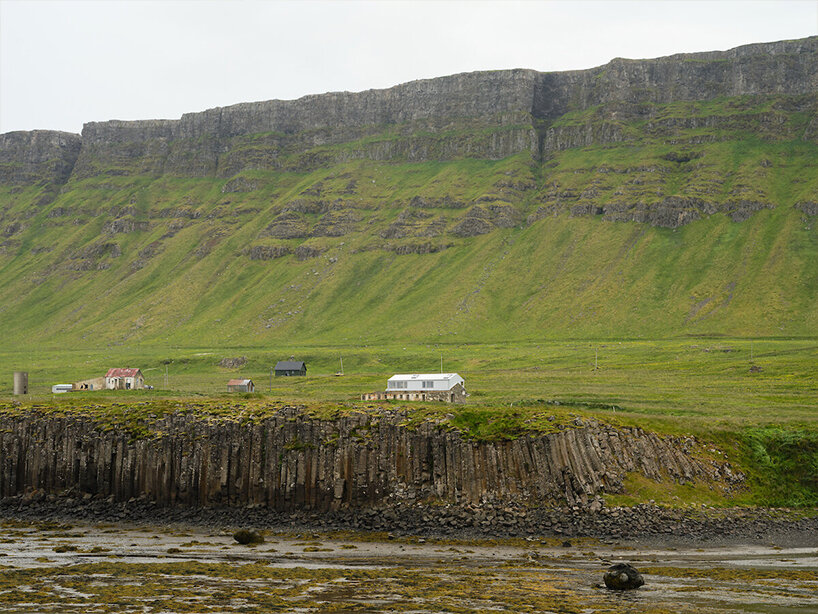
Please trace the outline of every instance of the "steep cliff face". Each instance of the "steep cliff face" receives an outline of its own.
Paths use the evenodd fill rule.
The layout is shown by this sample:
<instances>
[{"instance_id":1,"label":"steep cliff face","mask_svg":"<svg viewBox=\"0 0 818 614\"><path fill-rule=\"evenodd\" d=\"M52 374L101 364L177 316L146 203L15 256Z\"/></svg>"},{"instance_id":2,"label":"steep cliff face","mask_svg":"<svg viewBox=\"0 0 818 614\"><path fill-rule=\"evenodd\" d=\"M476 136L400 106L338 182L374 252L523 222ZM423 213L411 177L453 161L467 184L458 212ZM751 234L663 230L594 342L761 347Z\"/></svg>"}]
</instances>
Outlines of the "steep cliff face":
<instances>
[{"instance_id":1,"label":"steep cliff face","mask_svg":"<svg viewBox=\"0 0 818 614\"><path fill-rule=\"evenodd\" d=\"M814 93L818 88L818 36L806 39L749 45L722 52L718 51L692 54L681 54L650 60L615 59L604 66L589 70L541 74L535 93L533 109L535 117L554 119L569 111L583 110L598 105L620 102L635 104L663 104L681 101L708 100L720 97L781 94L792 95Z\"/></svg>"},{"instance_id":2,"label":"steep cliff face","mask_svg":"<svg viewBox=\"0 0 818 614\"><path fill-rule=\"evenodd\" d=\"M138 172L230 176L245 169L278 168L280 158L321 146L349 142L383 132L388 126L402 126L400 139L388 138L360 149L351 156L376 160L423 160L468 157L498 159L527 151L536 157L554 148L554 134L535 140L533 127L537 120L551 121L570 111L582 111L598 105L620 103L619 116L650 114L644 105L747 95L790 95L814 93L818 87L816 54L818 38L749 46L730 51L680 55L654 60L615 60L597 69L559 73L539 73L528 70L481 72L412 82L387 89L352 93L344 92L305 97L298 100L249 103L184 115L180 120L127 122L114 121L86 124L83 130L84 149L77 172L79 177L93 176L113 166L121 172ZM560 138L572 147L621 140L617 127L585 130L585 138ZM428 133L450 132L453 126L460 128L460 146L444 148L431 146ZM241 136L268 133L263 146L256 142L250 159L242 155ZM488 141L483 137L487 130L503 136ZM515 134L503 134L509 124L518 126ZM339 161L338 156L321 160L325 166Z\"/></svg>"},{"instance_id":3,"label":"steep cliff face","mask_svg":"<svg viewBox=\"0 0 818 614\"><path fill-rule=\"evenodd\" d=\"M324 166L350 159L417 161L466 157L498 159L526 151L537 157L549 151L624 140L621 123L594 121L580 127L547 130L548 124L566 113L613 105L608 119L649 118L656 114L651 105L739 96L812 95L818 90L818 36L802 40L750 45L723 52L681 54L653 60L613 60L607 65L589 70L548 73L520 69L462 74L407 83L386 89L307 96L297 100L248 103L183 115L179 120L87 122L82 131L82 149L77 160L77 136L52 133L2 135L0 155L7 166L4 174L17 182L32 176L30 164L44 164L44 140L65 150L55 174L64 181L76 161L75 177L148 173L228 177L247 169L280 168L282 159L314 148L381 136L352 152L321 158ZM459 133L460 143L447 147L435 147L433 134L442 133L451 141L453 127ZM266 135L261 141L255 139L250 149L241 137ZM283 165L299 169L299 163L291 160ZM27 162L29 171L14 168Z\"/></svg>"},{"instance_id":4,"label":"steep cliff face","mask_svg":"<svg viewBox=\"0 0 818 614\"><path fill-rule=\"evenodd\" d=\"M80 151L82 141L79 135L63 132L38 130L29 132L13 132L0 135L0 185L28 185L61 184L66 182L73 169Z\"/></svg>"},{"instance_id":5,"label":"steep cliff face","mask_svg":"<svg viewBox=\"0 0 818 614\"><path fill-rule=\"evenodd\" d=\"M299 153L315 147L352 141L383 132L388 126L404 126L404 136L425 132L436 133L451 127L451 122L480 121L480 129L493 125L499 129L528 115L537 78L536 71L513 70L482 73L470 73L408 83L384 90L371 90L358 93L340 92L309 96L296 100L247 103L186 114L174 121L94 122L84 125L82 136L85 146L78 170L80 177L95 175L100 160L119 162L141 160L133 170L198 176L218 173L223 176L248 168L275 168L275 163L264 163L260 155L242 165L236 165L234 148L241 150L243 143L236 138L259 134L267 135L263 144L256 142L255 148L264 147L271 161L289 153ZM498 159L515 153L532 144L515 142L499 148L475 147L473 152L457 148L441 154L449 158L465 155ZM372 159L392 159L406 154L412 145L373 151ZM409 159L426 159L422 155L408 155ZM225 153L234 160L223 161Z\"/></svg>"},{"instance_id":6,"label":"steep cliff face","mask_svg":"<svg viewBox=\"0 0 818 614\"><path fill-rule=\"evenodd\" d=\"M560 432L495 443L471 441L432 422L406 427L408 415L397 412L352 415L334 420L315 420L294 409L281 409L277 416L247 423L175 415L159 420L149 428L155 435L138 437L100 426L89 419L35 415L9 420L0 435L0 496L10 496L36 490L54 494L67 490L123 501L142 496L161 504L204 506L240 506L256 504L283 511L365 507L396 502L441 501L472 503L487 499L519 503L584 505L604 493L622 492L624 475L633 471L655 481L702 482L730 489L744 479L724 461L703 460L701 448L691 439L664 438L638 429L619 429L597 423L580 421Z\"/></svg>"}]
</instances>

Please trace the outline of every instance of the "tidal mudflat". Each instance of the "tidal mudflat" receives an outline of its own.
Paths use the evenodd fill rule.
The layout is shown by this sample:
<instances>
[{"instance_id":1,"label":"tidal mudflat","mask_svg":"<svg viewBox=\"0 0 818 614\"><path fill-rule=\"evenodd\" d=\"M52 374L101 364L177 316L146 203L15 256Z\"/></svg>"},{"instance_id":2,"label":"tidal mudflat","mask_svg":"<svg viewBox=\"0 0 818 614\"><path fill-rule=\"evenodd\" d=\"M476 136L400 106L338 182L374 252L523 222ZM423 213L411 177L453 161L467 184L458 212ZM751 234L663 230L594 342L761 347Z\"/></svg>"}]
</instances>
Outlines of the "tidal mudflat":
<instances>
[{"instance_id":1,"label":"tidal mudflat","mask_svg":"<svg viewBox=\"0 0 818 614\"><path fill-rule=\"evenodd\" d=\"M0 529L0 609L4 612L126 613L227 612L481 612L493 610L523 612L818 612L818 547L813 543L794 548L770 544L668 547L658 543L608 542L586 539L449 540L364 533L264 533L264 543L243 547L234 540L231 531L197 527L5 521ZM609 564L620 561L633 563L642 573L647 584L638 590L619 593L602 588L602 574Z\"/></svg>"}]
</instances>

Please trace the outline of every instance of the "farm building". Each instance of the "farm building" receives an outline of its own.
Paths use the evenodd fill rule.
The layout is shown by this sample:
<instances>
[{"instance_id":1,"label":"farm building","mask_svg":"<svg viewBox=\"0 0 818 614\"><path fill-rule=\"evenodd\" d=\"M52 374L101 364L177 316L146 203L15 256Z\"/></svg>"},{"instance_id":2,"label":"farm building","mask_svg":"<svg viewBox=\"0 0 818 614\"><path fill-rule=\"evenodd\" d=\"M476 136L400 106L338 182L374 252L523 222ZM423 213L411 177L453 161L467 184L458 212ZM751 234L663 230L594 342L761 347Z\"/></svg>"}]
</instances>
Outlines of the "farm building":
<instances>
[{"instance_id":1,"label":"farm building","mask_svg":"<svg viewBox=\"0 0 818 614\"><path fill-rule=\"evenodd\" d=\"M366 393L361 396L361 400L387 400L391 399L413 401L440 401L452 403L463 403L467 396L464 379L456 373L438 374L397 374L388 379L386 391L382 392Z\"/></svg>"},{"instance_id":2,"label":"farm building","mask_svg":"<svg viewBox=\"0 0 818 614\"><path fill-rule=\"evenodd\" d=\"M302 361L288 360L290 361L279 361L275 366L275 376L306 376L306 364Z\"/></svg>"},{"instance_id":3,"label":"farm building","mask_svg":"<svg viewBox=\"0 0 818 614\"><path fill-rule=\"evenodd\" d=\"M140 389L144 388L144 378L139 368L111 368L107 373L105 377L105 388L112 390L121 390Z\"/></svg>"},{"instance_id":4,"label":"farm building","mask_svg":"<svg viewBox=\"0 0 818 614\"><path fill-rule=\"evenodd\" d=\"M251 379L232 379L228 381L227 388L228 392L254 392L254 385Z\"/></svg>"},{"instance_id":5,"label":"farm building","mask_svg":"<svg viewBox=\"0 0 818 614\"><path fill-rule=\"evenodd\" d=\"M13 375L13 395L28 395L28 372L19 371L15 371Z\"/></svg>"},{"instance_id":6,"label":"farm building","mask_svg":"<svg viewBox=\"0 0 818 614\"><path fill-rule=\"evenodd\" d=\"M89 391L96 391L106 389L106 377L97 377L76 382L72 384L72 389L76 391L80 390Z\"/></svg>"}]
</instances>

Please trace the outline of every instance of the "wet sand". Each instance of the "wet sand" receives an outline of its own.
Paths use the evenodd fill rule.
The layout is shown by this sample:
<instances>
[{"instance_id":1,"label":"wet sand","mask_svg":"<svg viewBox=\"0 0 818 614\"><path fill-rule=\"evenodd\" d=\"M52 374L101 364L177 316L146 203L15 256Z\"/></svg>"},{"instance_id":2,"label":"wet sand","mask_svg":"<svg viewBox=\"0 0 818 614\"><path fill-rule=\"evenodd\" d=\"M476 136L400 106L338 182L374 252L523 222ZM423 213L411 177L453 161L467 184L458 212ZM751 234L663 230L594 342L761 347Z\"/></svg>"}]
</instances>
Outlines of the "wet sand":
<instances>
[{"instance_id":1,"label":"wet sand","mask_svg":"<svg viewBox=\"0 0 818 614\"><path fill-rule=\"evenodd\" d=\"M791 548L768 544L703 545L699 547L635 542L605 543L590 538L556 539L453 540L347 532L321 533L263 532L265 543L245 547L234 540L231 528L213 529L181 525L96 524L7 521L0 528L0 607L4 612L342 612L481 612L494 609L521 612L818 612L818 547L813 543ZM622 594L602 588L602 573L614 562L629 562L642 572L646 586Z\"/></svg>"}]
</instances>

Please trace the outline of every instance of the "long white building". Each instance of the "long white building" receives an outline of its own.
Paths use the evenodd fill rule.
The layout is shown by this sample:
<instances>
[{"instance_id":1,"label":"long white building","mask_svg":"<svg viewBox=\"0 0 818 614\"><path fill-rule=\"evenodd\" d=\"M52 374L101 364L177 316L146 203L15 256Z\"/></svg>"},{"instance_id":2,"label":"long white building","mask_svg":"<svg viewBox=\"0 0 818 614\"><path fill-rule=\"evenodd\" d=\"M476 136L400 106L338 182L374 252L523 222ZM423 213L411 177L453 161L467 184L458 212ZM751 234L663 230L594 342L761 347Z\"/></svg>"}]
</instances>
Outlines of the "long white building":
<instances>
[{"instance_id":1,"label":"long white building","mask_svg":"<svg viewBox=\"0 0 818 614\"><path fill-rule=\"evenodd\" d=\"M440 373L438 374L396 374L388 379L386 392L362 393L361 400L393 400L416 401L442 401L452 403L464 403L467 396L464 379L456 373Z\"/></svg>"},{"instance_id":2,"label":"long white building","mask_svg":"<svg viewBox=\"0 0 818 614\"><path fill-rule=\"evenodd\" d=\"M412 391L448 391L454 388L458 384L465 385L464 379L456 373L441 373L437 374L397 374L389 378L387 382L387 391L399 391L403 390Z\"/></svg>"}]
</instances>

